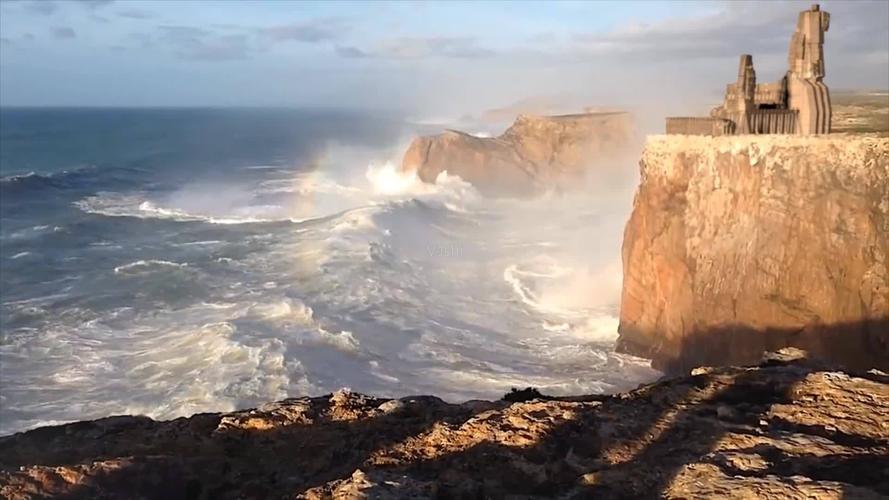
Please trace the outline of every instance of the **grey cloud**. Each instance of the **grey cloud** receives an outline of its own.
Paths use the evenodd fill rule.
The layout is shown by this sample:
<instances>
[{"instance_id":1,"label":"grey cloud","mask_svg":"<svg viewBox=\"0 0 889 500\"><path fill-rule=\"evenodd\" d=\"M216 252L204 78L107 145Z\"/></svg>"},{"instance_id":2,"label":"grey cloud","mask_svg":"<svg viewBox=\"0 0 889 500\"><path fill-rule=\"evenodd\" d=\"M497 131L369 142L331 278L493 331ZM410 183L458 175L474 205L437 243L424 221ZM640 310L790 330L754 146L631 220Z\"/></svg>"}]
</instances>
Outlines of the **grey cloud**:
<instances>
[{"instance_id":1,"label":"grey cloud","mask_svg":"<svg viewBox=\"0 0 889 500\"><path fill-rule=\"evenodd\" d=\"M246 36L241 34L227 35L220 35L205 29L186 26L159 26L157 41L170 45L176 55L182 58L191 60L218 61L243 59L247 57L251 51Z\"/></svg>"},{"instance_id":2,"label":"grey cloud","mask_svg":"<svg viewBox=\"0 0 889 500\"><path fill-rule=\"evenodd\" d=\"M578 52L595 55L633 56L646 59L716 57L734 55L740 52L749 53L772 52L779 49L784 50L789 38L787 18L795 22L793 10L779 8L761 9L759 14L752 15L743 4L735 4L710 15L685 18L673 18L650 24L627 25L606 34L579 34L572 37L573 46Z\"/></svg>"},{"instance_id":3,"label":"grey cloud","mask_svg":"<svg viewBox=\"0 0 889 500\"><path fill-rule=\"evenodd\" d=\"M135 19L151 19L155 17L153 13L137 9L128 9L130 10L121 11L117 13L118 16L126 18Z\"/></svg>"},{"instance_id":4,"label":"grey cloud","mask_svg":"<svg viewBox=\"0 0 889 500\"><path fill-rule=\"evenodd\" d=\"M336 46L335 49L336 53L342 57L347 58L366 58L370 56L360 49L356 47L348 46Z\"/></svg>"},{"instance_id":5,"label":"grey cloud","mask_svg":"<svg viewBox=\"0 0 889 500\"><path fill-rule=\"evenodd\" d=\"M25 7L28 11L39 14L44 15L50 15L58 10L58 6L55 2L47 0L34 0L27 3Z\"/></svg>"},{"instance_id":6,"label":"grey cloud","mask_svg":"<svg viewBox=\"0 0 889 500\"><path fill-rule=\"evenodd\" d=\"M572 37L569 50L580 55L609 55L654 60L673 58L687 59L736 56L741 53L760 54L782 54L786 52L796 21L798 12L809 7L809 3L781 2L770 3L768 9L760 2L726 2L719 11L703 16L667 19L647 25L628 25L604 34L577 34ZM885 50L889 23L889 2L843 2L823 6L832 16L827 43L837 48L847 50L860 49Z\"/></svg>"},{"instance_id":7,"label":"grey cloud","mask_svg":"<svg viewBox=\"0 0 889 500\"><path fill-rule=\"evenodd\" d=\"M348 28L342 19L323 19L310 22L299 23L274 26L260 29L261 33L273 41L295 41L309 43L316 43L324 41L330 41L338 39Z\"/></svg>"},{"instance_id":8,"label":"grey cloud","mask_svg":"<svg viewBox=\"0 0 889 500\"><path fill-rule=\"evenodd\" d=\"M0 37L0 46L6 47L10 47L14 45L14 43L11 39L3 37Z\"/></svg>"},{"instance_id":9,"label":"grey cloud","mask_svg":"<svg viewBox=\"0 0 889 500\"><path fill-rule=\"evenodd\" d=\"M82 5L91 9L95 9L103 7L108 5L114 2L114 0L74 0Z\"/></svg>"},{"instance_id":10,"label":"grey cloud","mask_svg":"<svg viewBox=\"0 0 889 500\"><path fill-rule=\"evenodd\" d=\"M59 39L71 39L76 38L76 32L72 28L68 27L54 27L51 31L54 38Z\"/></svg>"},{"instance_id":11,"label":"grey cloud","mask_svg":"<svg viewBox=\"0 0 889 500\"><path fill-rule=\"evenodd\" d=\"M175 43L192 42L198 40L203 37L207 36L211 33L206 29L188 26L172 25L163 25L157 27L161 38Z\"/></svg>"},{"instance_id":12,"label":"grey cloud","mask_svg":"<svg viewBox=\"0 0 889 500\"><path fill-rule=\"evenodd\" d=\"M469 59L486 57L494 55L493 51L480 46L474 38L466 37L400 37L385 40L374 47L366 49L352 46L339 46L335 49L340 56L352 58L414 59L437 57Z\"/></svg>"},{"instance_id":13,"label":"grey cloud","mask_svg":"<svg viewBox=\"0 0 889 500\"><path fill-rule=\"evenodd\" d=\"M206 41L179 54L188 59L198 60L215 61L242 59L246 58L249 53L249 49L245 35L227 35Z\"/></svg>"},{"instance_id":14,"label":"grey cloud","mask_svg":"<svg viewBox=\"0 0 889 500\"><path fill-rule=\"evenodd\" d=\"M128 38L129 38L138 43L141 48L146 48L154 45L154 39L151 34L142 32L129 33Z\"/></svg>"}]
</instances>

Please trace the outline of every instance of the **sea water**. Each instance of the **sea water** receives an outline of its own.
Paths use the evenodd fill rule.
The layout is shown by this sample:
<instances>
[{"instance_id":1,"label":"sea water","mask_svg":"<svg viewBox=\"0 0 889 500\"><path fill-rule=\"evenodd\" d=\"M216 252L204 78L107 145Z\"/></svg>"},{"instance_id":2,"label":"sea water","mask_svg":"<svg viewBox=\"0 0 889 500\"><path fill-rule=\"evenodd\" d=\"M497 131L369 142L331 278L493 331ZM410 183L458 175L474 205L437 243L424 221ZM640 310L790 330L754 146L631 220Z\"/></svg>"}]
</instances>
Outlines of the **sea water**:
<instances>
[{"instance_id":1,"label":"sea water","mask_svg":"<svg viewBox=\"0 0 889 500\"><path fill-rule=\"evenodd\" d=\"M399 156L417 127L396 113L331 110L208 109L2 109L0 119L0 435L41 425L127 413L169 418L204 411L226 411L287 397L323 394L343 387L384 396L434 394L451 401L498 397L513 387L533 386L552 394L614 392L657 377L643 360L614 353L620 286L620 237L633 194L593 188L527 200L487 199L463 180L443 174L431 185L397 169Z\"/></svg>"}]
</instances>

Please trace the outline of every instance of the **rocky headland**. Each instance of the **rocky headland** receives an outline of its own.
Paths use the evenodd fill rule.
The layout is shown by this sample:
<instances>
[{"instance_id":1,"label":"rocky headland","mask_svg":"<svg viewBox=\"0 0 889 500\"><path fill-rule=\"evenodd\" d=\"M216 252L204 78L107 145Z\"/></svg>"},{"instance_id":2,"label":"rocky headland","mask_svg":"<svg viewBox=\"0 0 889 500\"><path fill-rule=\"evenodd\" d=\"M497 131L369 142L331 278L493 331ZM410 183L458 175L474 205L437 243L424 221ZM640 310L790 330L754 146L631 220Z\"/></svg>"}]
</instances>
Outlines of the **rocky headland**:
<instances>
[{"instance_id":1,"label":"rocky headland","mask_svg":"<svg viewBox=\"0 0 889 500\"><path fill-rule=\"evenodd\" d=\"M514 391L498 401L445 402L431 395L389 399L342 391L325 396L288 399L254 409L158 421L142 416L121 416L41 428L0 438L0 497L9 498L634 498L724 498L873 499L889 497L889 272L889 137L832 135L828 136L650 137L641 161L641 180L623 243L624 280L618 349L651 358L654 365L675 376L622 394L548 397L532 389ZM406 168L417 168L426 181L445 169L473 181L496 178L514 167L515 187L531 192L553 173L552 165L581 165L585 154L576 140L554 140L575 118L521 119L500 138L484 139L453 132L416 141L404 159Z\"/></svg>"},{"instance_id":2,"label":"rocky headland","mask_svg":"<svg viewBox=\"0 0 889 500\"><path fill-rule=\"evenodd\" d=\"M497 137L479 137L455 130L449 130L437 135L415 138L405 153L401 167L403 171L416 171L422 181L433 183L441 172L459 176L486 194L501 195L529 195L551 188L567 185L585 175L592 166L601 164L614 168L614 159L625 152L633 136L630 116L622 112L602 112L552 116L520 115L504 133Z\"/></svg>"},{"instance_id":3,"label":"rocky headland","mask_svg":"<svg viewBox=\"0 0 889 500\"><path fill-rule=\"evenodd\" d=\"M807 349L812 355L852 369L889 368L889 138L859 135L793 136L787 135L714 137L686 136L655 136L648 139L641 161L641 180L623 242L624 278L620 319L620 350L653 359L655 367L678 374L698 365L746 364L756 360L763 351L790 345Z\"/></svg>"},{"instance_id":4,"label":"rocky headland","mask_svg":"<svg viewBox=\"0 0 889 500\"><path fill-rule=\"evenodd\" d=\"M879 372L852 374L826 370L801 359L799 353L783 352L758 366L698 369L692 375L651 384L620 395L550 398L530 390L508 394L503 400L448 404L432 396L384 399L344 391L323 397L289 399L251 410L222 414L202 414L161 422L145 417L123 416L37 429L0 439L0 496L7 498L507 498L821 498L884 498L889 492L889 377Z\"/></svg>"}]
</instances>

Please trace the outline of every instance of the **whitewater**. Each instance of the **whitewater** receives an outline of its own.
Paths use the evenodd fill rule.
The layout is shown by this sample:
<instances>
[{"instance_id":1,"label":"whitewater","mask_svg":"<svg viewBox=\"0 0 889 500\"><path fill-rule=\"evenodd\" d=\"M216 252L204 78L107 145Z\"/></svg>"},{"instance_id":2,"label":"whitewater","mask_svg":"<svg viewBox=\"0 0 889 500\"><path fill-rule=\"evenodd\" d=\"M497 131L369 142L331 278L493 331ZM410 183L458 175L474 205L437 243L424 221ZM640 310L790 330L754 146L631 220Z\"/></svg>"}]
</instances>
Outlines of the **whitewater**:
<instances>
[{"instance_id":1,"label":"whitewater","mask_svg":"<svg viewBox=\"0 0 889 500\"><path fill-rule=\"evenodd\" d=\"M532 200L489 199L458 178L442 174L433 185L421 182L414 174L400 172L393 160L345 147L343 155L328 154L325 161L336 168L294 169L285 162L236 165L232 179L195 179L161 187L148 182L114 182L122 171L84 168L55 173L8 176L1 181L5 196L31 197L34 191L71 193L71 186L102 178L101 189L76 190L60 209L70 218L30 225L7 225L2 229L4 280L0 361L4 382L0 395L0 435L48 424L123 414L141 414L163 419L209 411L228 411L288 397L322 394L343 388L384 396L433 394L450 401L497 398L513 387L533 386L552 394L604 393L628 389L659 376L643 360L614 353L620 292L620 237L632 194L621 192L551 193ZM33 280L53 251L54 271Z\"/></svg>"}]
</instances>

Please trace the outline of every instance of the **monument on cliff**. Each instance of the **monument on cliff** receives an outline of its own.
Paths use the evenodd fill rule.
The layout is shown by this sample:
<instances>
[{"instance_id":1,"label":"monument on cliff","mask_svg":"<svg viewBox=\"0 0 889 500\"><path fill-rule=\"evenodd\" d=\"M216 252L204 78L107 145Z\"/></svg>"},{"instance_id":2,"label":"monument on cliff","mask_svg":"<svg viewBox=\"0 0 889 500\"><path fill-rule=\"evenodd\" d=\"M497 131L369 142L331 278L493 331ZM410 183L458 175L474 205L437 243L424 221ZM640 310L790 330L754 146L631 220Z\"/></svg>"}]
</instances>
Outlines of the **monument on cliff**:
<instances>
[{"instance_id":1,"label":"monument on cliff","mask_svg":"<svg viewBox=\"0 0 889 500\"><path fill-rule=\"evenodd\" d=\"M724 103L712 110L709 117L668 117L666 123L666 134L715 135L761 134L825 134L830 132L831 122L831 106L828 88L822 80L825 74L823 49L824 35L829 26L829 13L820 10L819 4L815 4L808 10L800 12L796 29L791 39L788 58L789 70L781 80L773 83L756 83L756 76L751 55L741 54L737 81L727 85Z\"/></svg>"}]
</instances>

